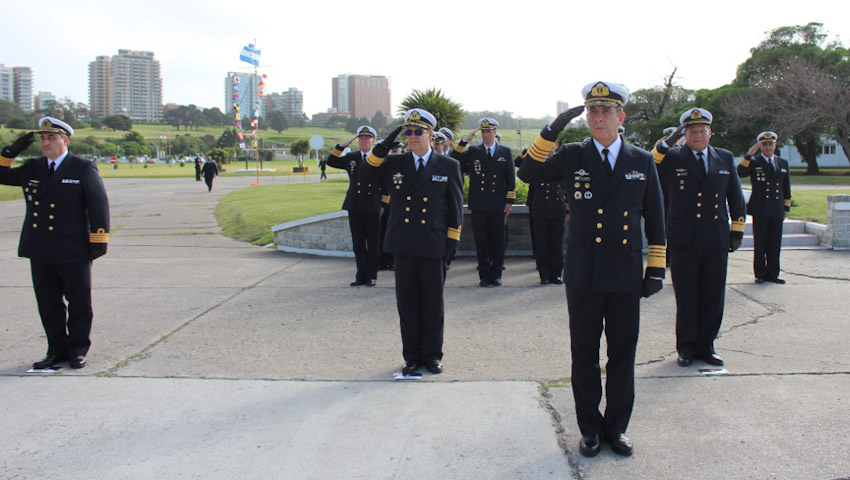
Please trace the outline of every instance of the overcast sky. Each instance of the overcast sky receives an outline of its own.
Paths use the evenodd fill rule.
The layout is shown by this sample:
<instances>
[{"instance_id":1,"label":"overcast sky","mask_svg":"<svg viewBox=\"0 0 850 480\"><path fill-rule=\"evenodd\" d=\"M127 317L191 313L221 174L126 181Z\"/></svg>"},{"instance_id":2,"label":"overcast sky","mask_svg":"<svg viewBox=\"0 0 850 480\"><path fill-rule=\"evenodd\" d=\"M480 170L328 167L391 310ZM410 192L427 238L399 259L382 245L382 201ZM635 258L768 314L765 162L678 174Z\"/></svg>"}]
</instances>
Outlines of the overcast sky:
<instances>
[{"instance_id":1,"label":"overcast sky","mask_svg":"<svg viewBox=\"0 0 850 480\"><path fill-rule=\"evenodd\" d=\"M749 57L749 50L765 38L766 32L781 26L821 22L831 38L850 39L850 21L837 11L841 2L818 0L795 2L755 2L722 0L697 2L626 1L584 2L517 0L415 2L380 0L356 1L293 0L289 1L151 0L139 2L88 0L40 0L36 3L13 0L2 1L4 24L0 64L33 68L34 89L88 103L88 64L99 55L115 55L119 49L153 51L162 68L163 102L224 108L224 79L227 73L251 66L238 60L241 48L256 39L269 93L296 87L304 93L304 110L308 116L331 108L331 77L346 73L389 76L393 108L414 89L437 87L468 110L506 110L523 117L554 115L557 99L579 104L582 85L599 80L618 82L632 90L658 85L677 66L677 83L689 89L716 88L733 80L737 66Z\"/></svg>"}]
</instances>

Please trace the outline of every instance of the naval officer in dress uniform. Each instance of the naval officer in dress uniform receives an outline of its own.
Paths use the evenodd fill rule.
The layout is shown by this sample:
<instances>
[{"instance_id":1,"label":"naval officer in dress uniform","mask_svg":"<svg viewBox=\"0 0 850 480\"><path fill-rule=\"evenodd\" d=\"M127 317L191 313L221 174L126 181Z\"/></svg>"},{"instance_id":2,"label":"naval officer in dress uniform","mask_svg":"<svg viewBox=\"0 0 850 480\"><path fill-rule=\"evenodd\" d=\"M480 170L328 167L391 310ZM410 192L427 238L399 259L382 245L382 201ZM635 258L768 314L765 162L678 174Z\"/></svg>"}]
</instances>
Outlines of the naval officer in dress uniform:
<instances>
[{"instance_id":1,"label":"naval officer in dress uniform","mask_svg":"<svg viewBox=\"0 0 850 480\"><path fill-rule=\"evenodd\" d=\"M758 134L756 144L752 146L736 169L740 178L750 177L752 188L746 211L753 219L754 259L754 271L756 283L770 282L784 285L784 280L779 278L780 266L780 257L783 223L791 206L790 168L787 161L775 155L778 137L775 132L767 131Z\"/></svg>"},{"instance_id":2,"label":"naval officer in dress uniform","mask_svg":"<svg viewBox=\"0 0 850 480\"><path fill-rule=\"evenodd\" d=\"M375 286L381 257L380 238L382 205L385 189L381 182L362 182L358 177L358 173L372 149L377 133L371 126L360 126L355 136L343 144L338 144L327 158L327 165L347 171L350 181L342 209L347 210L357 269L355 279L350 285L355 286L365 285L369 287ZM356 139L359 143L359 150L343 155L343 151Z\"/></svg>"},{"instance_id":3,"label":"naval officer in dress uniform","mask_svg":"<svg viewBox=\"0 0 850 480\"><path fill-rule=\"evenodd\" d=\"M666 183L670 199L667 214L667 238L670 255L670 269L677 304L676 323L677 363L681 366L690 366L695 358L719 367L725 363L715 352L714 341L720 329L724 309L728 254L741 246L745 221L745 208L742 190L731 151L710 146L712 114L703 108L692 108L680 115L680 127L655 147L653 153L661 180ZM674 146L683 134L685 139L685 145Z\"/></svg>"},{"instance_id":4,"label":"naval officer in dress uniform","mask_svg":"<svg viewBox=\"0 0 850 480\"><path fill-rule=\"evenodd\" d=\"M478 264L479 282L480 287L500 286L506 247L505 240L506 222L516 198L515 185L515 168L511 150L495 141L498 122L491 118L481 118L478 123L479 127L466 136L450 154L459 161L463 173L469 175L469 208L471 212ZM465 148L478 131L481 131L483 144Z\"/></svg>"},{"instance_id":5,"label":"naval officer in dress uniform","mask_svg":"<svg viewBox=\"0 0 850 480\"><path fill-rule=\"evenodd\" d=\"M37 369L46 369L67 359L73 369L83 368L87 363L93 314L91 300L91 262L106 253L109 234L109 206L105 189L95 164L68 152L68 145L74 130L66 122L50 117L44 117L39 122L38 132L43 156L29 160L19 167L10 168L14 158L34 142L34 132L25 134L0 152L0 184L22 186L27 206L18 251L19 256L30 258L33 287L48 343L47 356L32 365Z\"/></svg>"},{"instance_id":6,"label":"naval officer in dress uniform","mask_svg":"<svg viewBox=\"0 0 850 480\"><path fill-rule=\"evenodd\" d=\"M436 124L435 116L423 109L415 108L405 112L403 125L392 132L385 141L375 147L360 171L361 182L384 182L389 186L390 204L390 215L383 248L394 255L397 305L400 321L404 363L402 374L411 375L423 366L432 374L442 373L444 314L443 288L445 276L444 264L449 255L455 250L460 238L463 205L462 178L458 162L450 157L436 153L431 147L431 140ZM389 147L403 128L407 137L408 151L402 154L388 155Z\"/></svg>"},{"instance_id":7,"label":"naval officer in dress uniform","mask_svg":"<svg viewBox=\"0 0 850 480\"><path fill-rule=\"evenodd\" d=\"M572 365L572 384L578 423L582 436L579 446L582 455L593 456L599 453L602 439L609 442L613 451L621 455L632 455L633 445L625 434L630 420L634 399L634 363L639 327L639 300L661 291L665 270L664 227L661 189L651 154L623 141L617 130L625 118L624 106L628 100L628 90L614 83L599 81L587 85L582 89L585 105L572 108L559 115L550 126L545 127L529 149L518 175L524 182L560 181L569 201L569 223L564 273L568 306ZM581 114L586 106L591 137L580 143L568 143L547 159L560 131L574 118ZM602 331L606 334L608 349L605 413L599 411L602 393L599 347ZM649 250L646 268L643 267L641 217L644 221Z\"/></svg>"}]
</instances>

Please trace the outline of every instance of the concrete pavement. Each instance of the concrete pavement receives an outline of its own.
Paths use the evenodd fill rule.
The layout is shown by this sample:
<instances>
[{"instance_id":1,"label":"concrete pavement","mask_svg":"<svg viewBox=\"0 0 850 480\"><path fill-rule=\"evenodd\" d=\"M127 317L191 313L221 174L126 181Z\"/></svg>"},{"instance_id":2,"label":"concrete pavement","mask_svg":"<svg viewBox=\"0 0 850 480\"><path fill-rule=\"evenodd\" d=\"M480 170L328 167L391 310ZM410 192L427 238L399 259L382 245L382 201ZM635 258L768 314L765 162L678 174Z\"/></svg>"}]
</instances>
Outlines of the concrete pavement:
<instances>
[{"instance_id":1,"label":"concrete pavement","mask_svg":"<svg viewBox=\"0 0 850 480\"><path fill-rule=\"evenodd\" d=\"M218 197L254 182L255 177L219 177L211 193L192 179L106 179L113 215L109 253L94 264L94 326L88 367L81 370L60 369L54 374L25 373L46 348L30 282L28 261L15 256L24 207L22 201L0 202L0 432L0 478L191 478L396 479L445 478L516 479L560 478L827 479L850 477L850 414L850 322L850 252L786 251L782 254L784 286L752 284L751 251L731 254L725 320L716 349L727 360L726 375L702 375L703 363L686 369L675 365L673 292L668 279L662 292L644 301L636 373L637 396L629 434L636 446L633 458L617 457L606 447L596 459L581 458L569 379L569 337L563 288L539 286L531 258L509 258L502 289L480 289L472 259L457 259L449 273L446 290L445 374L407 383L390 379L402 364L392 272L380 272L377 288L348 288L354 273L353 260L291 255L223 238L212 214Z\"/></svg>"}]
</instances>

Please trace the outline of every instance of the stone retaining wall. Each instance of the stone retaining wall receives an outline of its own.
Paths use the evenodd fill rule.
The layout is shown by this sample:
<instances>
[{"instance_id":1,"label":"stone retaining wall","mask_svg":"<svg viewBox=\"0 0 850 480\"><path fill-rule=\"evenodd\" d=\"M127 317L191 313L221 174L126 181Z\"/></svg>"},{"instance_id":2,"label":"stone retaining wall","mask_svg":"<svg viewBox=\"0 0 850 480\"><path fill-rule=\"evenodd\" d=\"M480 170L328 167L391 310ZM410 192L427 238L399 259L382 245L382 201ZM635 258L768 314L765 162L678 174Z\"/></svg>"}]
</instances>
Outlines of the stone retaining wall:
<instances>
[{"instance_id":1,"label":"stone retaining wall","mask_svg":"<svg viewBox=\"0 0 850 480\"><path fill-rule=\"evenodd\" d=\"M835 250L845 250L850 249L850 195L827 195L827 213L826 228L824 234L824 244L831 247Z\"/></svg>"}]
</instances>

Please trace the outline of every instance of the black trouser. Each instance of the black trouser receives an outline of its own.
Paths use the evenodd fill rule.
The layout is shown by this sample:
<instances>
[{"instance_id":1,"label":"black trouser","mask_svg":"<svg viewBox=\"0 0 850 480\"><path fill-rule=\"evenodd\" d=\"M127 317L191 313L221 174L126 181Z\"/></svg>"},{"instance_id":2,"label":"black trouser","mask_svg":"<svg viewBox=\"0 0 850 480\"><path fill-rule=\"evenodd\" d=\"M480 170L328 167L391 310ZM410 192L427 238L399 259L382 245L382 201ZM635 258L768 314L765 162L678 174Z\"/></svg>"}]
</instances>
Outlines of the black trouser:
<instances>
[{"instance_id":1,"label":"black trouser","mask_svg":"<svg viewBox=\"0 0 850 480\"><path fill-rule=\"evenodd\" d=\"M491 281L495 279L500 279L504 262L505 244L505 217L504 212L495 212L473 211L471 212L477 255L479 276L481 280Z\"/></svg>"},{"instance_id":2,"label":"black trouser","mask_svg":"<svg viewBox=\"0 0 850 480\"><path fill-rule=\"evenodd\" d=\"M670 271L677 303L676 324L677 350L679 354L701 357L714 353L714 341L719 331L722 320L724 307L728 257L728 251L721 249L699 249L670 247Z\"/></svg>"},{"instance_id":3,"label":"black trouser","mask_svg":"<svg viewBox=\"0 0 850 480\"><path fill-rule=\"evenodd\" d=\"M214 177L214 176L205 175L204 180L208 188L208 191L211 191L213 183Z\"/></svg>"},{"instance_id":4,"label":"black trouser","mask_svg":"<svg viewBox=\"0 0 850 480\"><path fill-rule=\"evenodd\" d=\"M48 355L67 355L72 358L81 355L86 355L90 346L90 334L93 315L91 301L91 261L67 263L48 263L31 261L31 271L33 284L39 311L48 343ZM67 301L67 309L63 298Z\"/></svg>"},{"instance_id":5,"label":"black trouser","mask_svg":"<svg viewBox=\"0 0 850 480\"><path fill-rule=\"evenodd\" d=\"M778 278L780 270L780 255L784 217L753 216L754 260L754 273L756 278L765 279L774 279Z\"/></svg>"},{"instance_id":6,"label":"black trouser","mask_svg":"<svg viewBox=\"0 0 850 480\"><path fill-rule=\"evenodd\" d=\"M547 280L557 277L561 277L564 265L563 254L563 241L565 230L565 222L563 216L559 219L551 219L540 217L533 218L532 229L532 237L536 239L536 246L534 249L534 256L536 264L541 280Z\"/></svg>"},{"instance_id":7,"label":"black trouser","mask_svg":"<svg viewBox=\"0 0 850 480\"><path fill-rule=\"evenodd\" d=\"M634 362L639 329L639 293L594 293L567 287L566 291L568 304L572 367L572 384L578 424L582 435L598 434L615 436L626 431L629 423L634 401ZM606 406L604 416L599 410L602 393L599 351L601 334L604 330L606 336L608 361L606 365Z\"/></svg>"},{"instance_id":8,"label":"black trouser","mask_svg":"<svg viewBox=\"0 0 850 480\"><path fill-rule=\"evenodd\" d=\"M353 212L349 211L349 221L357 269L356 280L363 282L373 279L377 279L378 265L380 258L380 216L377 212L373 213Z\"/></svg>"},{"instance_id":9,"label":"black trouser","mask_svg":"<svg viewBox=\"0 0 850 480\"><path fill-rule=\"evenodd\" d=\"M392 268L394 263L392 253L384 251L382 247L386 233L390 209L387 205L383 210L380 220L381 225L380 229L379 242L381 244L380 253L379 266L387 268Z\"/></svg>"},{"instance_id":10,"label":"black trouser","mask_svg":"<svg viewBox=\"0 0 850 480\"><path fill-rule=\"evenodd\" d=\"M444 324L444 302L443 298L444 264L442 259L418 257L403 255L394 255L397 307L400 319L400 327L403 346L403 358L407 361L425 361L442 359L442 351Z\"/></svg>"}]
</instances>

